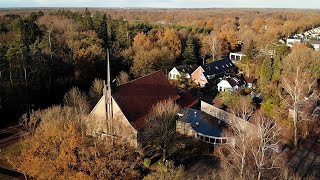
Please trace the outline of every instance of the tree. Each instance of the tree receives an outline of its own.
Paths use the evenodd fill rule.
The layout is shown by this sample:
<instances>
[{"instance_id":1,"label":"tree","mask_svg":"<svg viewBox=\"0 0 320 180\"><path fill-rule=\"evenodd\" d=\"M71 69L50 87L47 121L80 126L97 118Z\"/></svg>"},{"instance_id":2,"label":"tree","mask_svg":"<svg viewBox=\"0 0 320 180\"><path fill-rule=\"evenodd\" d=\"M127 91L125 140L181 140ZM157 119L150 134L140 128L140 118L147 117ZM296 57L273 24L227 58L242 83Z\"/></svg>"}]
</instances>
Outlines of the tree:
<instances>
[{"instance_id":1,"label":"tree","mask_svg":"<svg viewBox=\"0 0 320 180\"><path fill-rule=\"evenodd\" d=\"M283 60L282 67L283 72L281 80L281 86L284 90L283 94L280 94L284 103L292 110L292 119L294 131L294 145L297 146L298 140L298 123L302 120L299 116L299 113L303 113L301 110L301 106L305 103L314 91L315 86L318 74L320 70L312 71L314 67L319 67L319 62L316 57L312 50L305 48L302 48L291 51L293 52Z\"/></svg>"},{"instance_id":2,"label":"tree","mask_svg":"<svg viewBox=\"0 0 320 180\"><path fill-rule=\"evenodd\" d=\"M217 36L215 32L212 31L210 34L210 35L205 36L202 41L202 45L201 50L203 58L208 55L211 56L213 62L214 60L215 62L215 58L220 50L221 43Z\"/></svg>"},{"instance_id":3,"label":"tree","mask_svg":"<svg viewBox=\"0 0 320 180\"><path fill-rule=\"evenodd\" d=\"M173 53L175 58L178 58L181 54L181 42L178 35L177 31L174 29L166 29L164 32L163 36L160 40L161 47L162 46L168 46L168 47Z\"/></svg>"},{"instance_id":4,"label":"tree","mask_svg":"<svg viewBox=\"0 0 320 180\"><path fill-rule=\"evenodd\" d=\"M266 56L264 60L262 65L260 74L260 78L259 83L260 81L260 86L262 89L266 89L266 86L268 86L271 80L273 72L272 65L272 59L268 56Z\"/></svg>"},{"instance_id":5,"label":"tree","mask_svg":"<svg viewBox=\"0 0 320 180\"><path fill-rule=\"evenodd\" d=\"M150 116L146 118L146 123L144 129L143 136L146 142L159 147L162 151L163 155L163 162L165 162L166 158L167 151L170 146L173 142L176 130L175 132L177 114L179 110L179 106L176 104L171 100L166 100L162 102L160 102L153 107L151 111Z\"/></svg>"},{"instance_id":6,"label":"tree","mask_svg":"<svg viewBox=\"0 0 320 180\"><path fill-rule=\"evenodd\" d=\"M232 113L238 117L242 118L243 119L248 121L249 119L252 115L254 111L254 107L252 103L251 97L249 96L241 96L236 100L237 101L233 103L230 108Z\"/></svg>"},{"instance_id":7,"label":"tree","mask_svg":"<svg viewBox=\"0 0 320 180\"><path fill-rule=\"evenodd\" d=\"M248 46L245 46L248 48L245 48L245 52L248 59L253 60L253 59L257 54L258 52L256 48L256 43L252 40L250 40Z\"/></svg>"},{"instance_id":8,"label":"tree","mask_svg":"<svg viewBox=\"0 0 320 180\"><path fill-rule=\"evenodd\" d=\"M221 165L224 169L224 173L223 176L228 179L236 178L237 179L260 179L268 177L276 177L280 175L282 166L281 161L283 161L277 153L280 131L281 129L277 127L274 121L266 118L262 114L257 114L252 118L251 122L254 122L256 128L254 129L247 128L237 121L233 125L231 130L226 133L228 137L232 137L231 143L223 147L218 148L218 152L220 159Z\"/></svg>"},{"instance_id":9,"label":"tree","mask_svg":"<svg viewBox=\"0 0 320 180\"><path fill-rule=\"evenodd\" d=\"M24 78L27 83L27 76L26 61L27 51L26 47L22 44L18 42L15 42L10 45L7 50L6 55L5 54L7 61L8 59L10 77L10 81L13 82L12 74L12 70L16 68L20 69L22 67L24 71Z\"/></svg>"},{"instance_id":10,"label":"tree","mask_svg":"<svg viewBox=\"0 0 320 180\"><path fill-rule=\"evenodd\" d=\"M92 83L91 87L90 88L89 94L90 96L90 100L93 107L101 98L103 94L103 81L101 79L97 79L97 77Z\"/></svg>"},{"instance_id":11,"label":"tree","mask_svg":"<svg viewBox=\"0 0 320 180\"><path fill-rule=\"evenodd\" d=\"M37 179L106 179L112 177L119 179L125 178L136 179L139 175L135 168L141 165L140 153L130 147L124 145L116 144L113 147L111 144L98 141L94 138L81 135L84 127L80 123L90 119L75 109L70 107L61 107L57 106L42 110L37 111L31 114L31 119L38 119L38 125L34 133L24 137L21 143L21 150L9 159L9 163L18 171Z\"/></svg>"},{"instance_id":12,"label":"tree","mask_svg":"<svg viewBox=\"0 0 320 180\"><path fill-rule=\"evenodd\" d=\"M80 112L82 113L86 113L89 109L88 105L87 98L77 87L74 87L71 89L65 94L64 99L64 105L72 107L76 109Z\"/></svg>"},{"instance_id":13,"label":"tree","mask_svg":"<svg viewBox=\"0 0 320 180\"><path fill-rule=\"evenodd\" d=\"M129 82L129 75L125 72L123 71L122 70L116 78L117 86L119 86L128 82Z\"/></svg>"},{"instance_id":14,"label":"tree","mask_svg":"<svg viewBox=\"0 0 320 180\"><path fill-rule=\"evenodd\" d=\"M105 49L109 47L108 42L109 44L108 39L108 35L107 18L106 14L103 14L102 19L97 30L97 33L100 39L102 39L103 43L103 46Z\"/></svg>"},{"instance_id":15,"label":"tree","mask_svg":"<svg viewBox=\"0 0 320 180\"><path fill-rule=\"evenodd\" d=\"M167 179L174 180L181 180L186 178L186 173L182 166L174 167L175 166L171 163L173 162L169 162L165 164L159 164L159 166L156 171L143 178L145 180L169 180Z\"/></svg>"},{"instance_id":16,"label":"tree","mask_svg":"<svg viewBox=\"0 0 320 180\"><path fill-rule=\"evenodd\" d=\"M193 39L191 36L189 36L186 42L186 46L184 50L183 55L182 55L184 59L184 64L193 65L191 64L196 64L195 49Z\"/></svg>"}]
</instances>

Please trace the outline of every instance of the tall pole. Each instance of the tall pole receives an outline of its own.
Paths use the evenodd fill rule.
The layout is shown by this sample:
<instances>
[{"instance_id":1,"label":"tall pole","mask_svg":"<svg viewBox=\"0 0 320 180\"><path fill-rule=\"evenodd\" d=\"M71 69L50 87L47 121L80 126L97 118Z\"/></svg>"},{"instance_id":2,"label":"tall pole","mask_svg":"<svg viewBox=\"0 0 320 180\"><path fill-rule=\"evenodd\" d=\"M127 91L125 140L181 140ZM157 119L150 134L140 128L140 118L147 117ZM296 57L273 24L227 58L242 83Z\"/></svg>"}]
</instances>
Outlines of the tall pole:
<instances>
[{"instance_id":1,"label":"tall pole","mask_svg":"<svg viewBox=\"0 0 320 180\"><path fill-rule=\"evenodd\" d=\"M112 115L113 111L112 107L111 90L111 86L110 75L111 77L110 68L110 64L109 53L109 49L107 49L107 81L106 90L107 90L106 94L107 112L107 119L108 123L106 124L109 124L108 129L109 133L113 133L112 126Z\"/></svg>"}]
</instances>

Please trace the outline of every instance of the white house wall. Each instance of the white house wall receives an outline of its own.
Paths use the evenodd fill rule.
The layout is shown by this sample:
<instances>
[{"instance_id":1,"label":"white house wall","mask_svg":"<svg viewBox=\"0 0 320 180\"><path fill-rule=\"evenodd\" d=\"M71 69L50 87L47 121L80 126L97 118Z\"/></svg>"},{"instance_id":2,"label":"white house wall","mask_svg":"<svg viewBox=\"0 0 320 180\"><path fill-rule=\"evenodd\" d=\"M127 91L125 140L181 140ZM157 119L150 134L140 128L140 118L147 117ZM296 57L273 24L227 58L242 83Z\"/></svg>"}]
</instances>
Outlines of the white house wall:
<instances>
[{"instance_id":1,"label":"white house wall","mask_svg":"<svg viewBox=\"0 0 320 180\"><path fill-rule=\"evenodd\" d=\"M232 89L232 87L227 80L223 80L219 82L217 86L218 86L218 91L224 91L228 89Z\"/></svg>"},{"instance_id":2,"label":"white house wall","mask_svg":"<svg viewBox=\"0 0 320 180\"><path fill-rule=\"evenodd\" d=\"M177 78L181 76L181 75L178 70L174 67L169 73L169 79L175 80L179 79Z\"/></svg>"}]
</instances>

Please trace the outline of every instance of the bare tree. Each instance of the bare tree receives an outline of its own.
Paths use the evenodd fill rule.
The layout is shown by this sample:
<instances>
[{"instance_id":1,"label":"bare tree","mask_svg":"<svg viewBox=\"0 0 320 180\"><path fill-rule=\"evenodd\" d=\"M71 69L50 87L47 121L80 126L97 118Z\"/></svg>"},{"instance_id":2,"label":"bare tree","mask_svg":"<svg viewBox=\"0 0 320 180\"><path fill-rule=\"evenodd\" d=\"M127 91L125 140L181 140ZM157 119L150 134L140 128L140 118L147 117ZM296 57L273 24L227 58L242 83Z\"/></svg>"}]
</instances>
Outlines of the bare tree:
<instances>
[{"instance_id":1,"label":"bare tree","mask_svg":"<svg viewBox=\"0 0 320 180\"><path fill-rule=\"evenodd\" d=\"M90 96L90 100L93 107L98 101L99 101L103 94L103 81L100 79L95 79L92 84L90 88L89 94Z\"/></svg>"},{"instance_id":2,"label":"bare tree","mask_svg":"<svg viewBox=\"0 0 320 180\"><path fill-rule=\"evenodd\" d=\"M245 120L249 120L249 119L252 115L254 111L254 107L251 101L251 97L250 96L246 97L244 96L242 96L237 99L238 103L231 105L230 109L232 113L238 117L239 117Z\"/></svg>"},{"instance_id":3,"label":"bare tree","mask_svg":"<svg viewBox=\"0 0 320 180\"><path fill-rule=\"evenodd\" d=\"M175 126L176 128L176 124L177 114L179 110L179 106L176 104L171 100L166 100L162 102L160 102L154 106L149 117L146 119L146 123L143 135L144 135L144 139L149 143L153 145L159 146L163 153L163 163L166 159L167 149L172 142L176 131Z\"/></svg>"},{"instance_id":4,"label":"bare tree","mask_svg":"<svg viewBox=\"0 0 320 180\"><path fill-rule=\"evenodd\" d=\"M281 128L277 128L275 123L276 122L269 119L268 119L260 114L259 114L254 118L258 127L257 130L257 135L254 139L253 137L252 143L249 143L250 149L251 154L254 160L255 165L257 172L257 179L259 180L263 177L262 176L266 169L267 170L279 169L280 168L277 163L278 163L279 157L276 152L277 152L279 147L278 146L279 141L278 138L279 137Z\"/></svg>"},{"instance_id":5,"label":"bare tree","mask_svg":"<svg viewBox=\"0 0 320 180\"><path fill-rule=\"evenodd\" d=\"M297 138L298 132L298 122L303 121L298 115L301 111L301 106L308 101L308 97L313 93L314 87L316 83L317 78L316 77L320 70L320 69L316 72L312 72L312 68L314 67L314 63L317 62L317 59L313 59L310 50L303 49L299 49L292 52L288 57L284 59L283 68L284 73L282 77L282 86L286 94L282 95L281 93L280 95L285 103L292 111L292 117L294 132L294 145L297 146L298 136Z\"/></svg>"},{"instance_id":6,"label":"bare tree","mask_svg":"<svg viewBox=\"0 0 320 180\"><path fill-rule=\"evenodd\" d=\"M221 161L221 165L224 170L224 176L228 179L236 178L241 179L260 179L268 173L276 174L279 171L274 171L274 169L278 169L283 166L277 166L279 162L279 157L275 151L277 150L278 138L280 131L276 126L273 121L266 119L263 115L258 115L253 117L253 119L256 123L256 129L250 129L251 127L244 124L235 120L231 130L225 133L230 139L230 143L224 146L218 148L218 155ZM251 132L254 131L254 134Z\"/></svg>"},{"instance_id":7,"label":"bare tree","mask_svg":"<svg viewBox=\"0 0 320 180\"><path fill-rule=\"evenodd\" d=\"M123 71L122 70L116 78L117 86L119 86L128 82L129 80L129 75L125 72Z\"/></svg>"}]
</instances>

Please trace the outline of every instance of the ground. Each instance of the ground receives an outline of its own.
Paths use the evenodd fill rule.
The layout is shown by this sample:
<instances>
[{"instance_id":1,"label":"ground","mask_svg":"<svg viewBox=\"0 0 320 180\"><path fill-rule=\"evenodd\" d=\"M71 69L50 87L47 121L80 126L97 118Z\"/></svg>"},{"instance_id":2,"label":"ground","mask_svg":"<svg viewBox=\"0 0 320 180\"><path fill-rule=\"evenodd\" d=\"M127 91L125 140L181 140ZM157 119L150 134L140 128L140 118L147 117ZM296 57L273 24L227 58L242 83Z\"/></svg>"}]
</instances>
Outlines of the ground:
<instances>
[{"instance_id":1,"label":"ground","mask_svg":"<svg viewBox=\"0 0 320 180\"><path fill-rule=\"evenodd\" d=\"M20 173L17 172L13 170L11 166L7 163L6 158L8 156L12 153L18 150L19 150L20 146L19 139L20 141L20 131L21 127L19 126L13 126L8 128L0 130L0 179L3 180L7 180L24 179L24 176Z\"/></svg>"}]
</instances>

